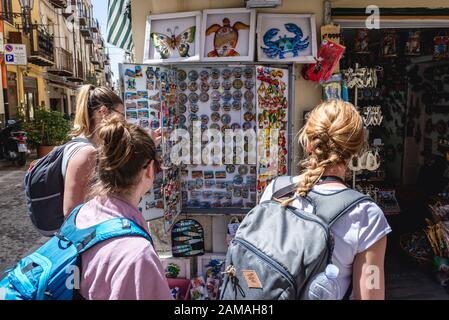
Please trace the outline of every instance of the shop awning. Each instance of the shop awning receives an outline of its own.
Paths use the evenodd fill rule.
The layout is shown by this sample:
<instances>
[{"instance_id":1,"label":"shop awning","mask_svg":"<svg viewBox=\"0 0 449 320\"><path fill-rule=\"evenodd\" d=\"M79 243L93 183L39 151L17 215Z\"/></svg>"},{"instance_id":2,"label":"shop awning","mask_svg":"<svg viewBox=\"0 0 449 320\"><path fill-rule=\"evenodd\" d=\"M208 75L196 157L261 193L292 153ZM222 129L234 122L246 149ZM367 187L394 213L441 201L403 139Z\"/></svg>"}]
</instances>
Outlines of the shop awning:
<instances>
[{"instance_id":1,"label":"shop awning","mask_svg":"<svg viewBox=\"0 0 449 320\"><path fill-rule=\"evenodd\" d=\"M380 28L449 28L449 7L436 9L424 8L379 8L380 16ZM366 28L365 22L368 17L370 17L371 13L366 13L366 8L332 8L332 21L344 28Z\"/></svg>"}]
</instances>

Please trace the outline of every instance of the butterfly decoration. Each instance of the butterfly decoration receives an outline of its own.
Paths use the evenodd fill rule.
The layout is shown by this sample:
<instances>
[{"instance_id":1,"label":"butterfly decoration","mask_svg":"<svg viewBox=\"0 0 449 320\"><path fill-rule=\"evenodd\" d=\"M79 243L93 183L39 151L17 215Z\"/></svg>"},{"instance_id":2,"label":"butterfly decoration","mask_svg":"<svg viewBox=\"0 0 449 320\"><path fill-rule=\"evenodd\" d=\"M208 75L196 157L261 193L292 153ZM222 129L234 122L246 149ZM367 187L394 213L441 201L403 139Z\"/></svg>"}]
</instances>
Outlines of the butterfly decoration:
<instances>
[{"instance_id":1,"label":"butterfly decoration","mask_svg":"<svg viewBox=\"0 0 449 320\"><path fill-rule=\"evenodd\" d=\"M166 59L172 56L174 49L178 51L180 57L189 57L189 52L190 44L194 42L195 36L195 31L197 27L193 26L185 30L176 36L175 33L178 28L177 25L172 31L170 27L166 31L170 33L170 35L162 34L163 33L152 32L150 35L153 45L158 53L159 53L162 59Z\"/></svg>"}]
</instances>

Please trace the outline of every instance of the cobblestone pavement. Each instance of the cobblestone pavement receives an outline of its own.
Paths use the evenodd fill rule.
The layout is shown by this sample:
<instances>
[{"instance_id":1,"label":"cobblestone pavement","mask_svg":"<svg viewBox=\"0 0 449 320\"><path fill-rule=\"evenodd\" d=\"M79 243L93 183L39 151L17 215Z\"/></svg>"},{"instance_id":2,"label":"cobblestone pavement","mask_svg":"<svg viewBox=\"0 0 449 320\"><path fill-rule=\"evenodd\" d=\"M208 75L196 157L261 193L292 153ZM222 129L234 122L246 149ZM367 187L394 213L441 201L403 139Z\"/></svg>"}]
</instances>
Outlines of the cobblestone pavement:
<instances>
[{"instance_id":1,"label":"cobblestone pavement","mask_svg":"<svg viewBox=\"0 0 449 320\"><path fill-rule=\"evenodd\" d=\"M13 265L21 258L28 253L45 242L48 238L42 236L35 230L27 213L24 195L23 184L23 179L27 165L21 168L15 167L0 160L0 272Z\"/></svg>"}]
</instances>

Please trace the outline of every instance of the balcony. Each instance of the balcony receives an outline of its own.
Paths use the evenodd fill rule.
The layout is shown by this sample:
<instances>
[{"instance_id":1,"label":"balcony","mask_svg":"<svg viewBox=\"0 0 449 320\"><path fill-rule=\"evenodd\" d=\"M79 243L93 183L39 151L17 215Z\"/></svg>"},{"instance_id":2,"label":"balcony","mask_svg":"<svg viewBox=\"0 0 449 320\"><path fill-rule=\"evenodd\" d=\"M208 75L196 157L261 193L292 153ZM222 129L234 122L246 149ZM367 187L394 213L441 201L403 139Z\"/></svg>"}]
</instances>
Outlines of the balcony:
<instances>
[{"instance_id":1,"label":"balcony","mask_svg":"<svg viewBox=\"0 0 449 320\"><path fill-rule=\"evenodd\" d=\"M51 68L46 71L50 73L60 76L69 77L69 76L73 76L73 57L71 53L66 50L62 48L56 48L55 52L56 60L56 64Z\"/></svg>"},{"instance_id":2,"label":"balcony","mask_svg":"<svg viewBox=\"0 0 449 320\"><path fill-rule=\"evenodd\" d=\"M82 61L81 60L77 60L77 67L75 71L72 76L67 77L67 80L73 82L84 82L85 80L84 70Z\"/></svg>"},{"instance_id":3,"label":"balcony","mask_svg":"<svg viewBox=\"0 0 449 320\"><path fill-rule=\"evenodd\" d=\"M64 10L67 6L67 0L49 0L49 1L54 7L58 9L63 8Z\"/></svg>"},{"instance_id":4,"label":"balcony","mask_svg":"<svg viewBox=\"0 0 449 320\"><path fill-rule=\"evenodd\" d=\"M28 61L33 64L44 67L54 66L54 36L49 34L45 30L41 29L33 29L32 33L31 42L30 53Z\"/></svg>"},{"instance_id":5,"label":"balcony","mask_svg":"<svg viewBox=\"0 0 449 320\"><path fill-rule=\"evenodd\" d=\"M97 19L93 19L91 25L91 31L94 33L98 33L100 32L100 28L99 23Z\"/></svg>"},{"instance_id":6,"label":"balcony","mask_svg":"<svg viewBox=\"0 0 449 320\"><path fill-rule=\"evenodd\" d=\"M90 36L85 38L85 43L88 44L93 44L94 42L93 38Z\"/></svg>"},{"instance_id":7,"label":"balcony","mask_svg":"<svg viewBox=\"0 0 449 320\"><path fill-rule=\"evenodd\" d=\"M98 80L97 76L94 74L90 73L86 78L87 83L91 84L95 86L98 86L99 81Z\"/></svg>"},{"instance_id":8,"label":"balcony","mask_svg":"<svg viewBox=\"0 0 449 320\"><path fill-rule=\"evenodd\" d=\"M80 32L83 37L91 37L92 35L91 31L89 27L84 26L80 28Z\"/></svg>"}]
</instances>

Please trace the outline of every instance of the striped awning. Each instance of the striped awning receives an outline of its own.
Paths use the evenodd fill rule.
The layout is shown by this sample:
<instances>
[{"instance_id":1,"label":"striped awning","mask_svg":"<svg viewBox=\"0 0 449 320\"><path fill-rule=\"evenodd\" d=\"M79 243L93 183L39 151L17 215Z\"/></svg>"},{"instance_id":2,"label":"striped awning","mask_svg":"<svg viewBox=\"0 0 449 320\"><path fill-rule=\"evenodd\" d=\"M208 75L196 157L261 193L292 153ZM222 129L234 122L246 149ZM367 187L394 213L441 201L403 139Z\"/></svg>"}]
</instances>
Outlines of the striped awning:
<instances>
[{"instance_id":1,"label":"striped awning","mask_svg":"<svg viewBox=\"0 0 449 320\"><path fill-rule=\"evenodd\" d=\"M108 5L108 13L107 36L107 42L118 47L130 52L134 48L132 36L131 13L131 4L129 0L109 0Z\"/></svg>"}]
</instances>

